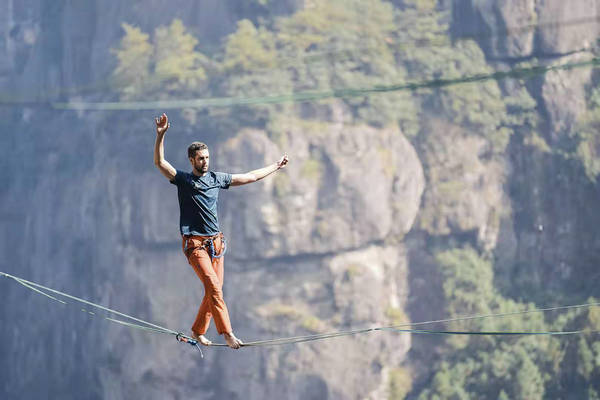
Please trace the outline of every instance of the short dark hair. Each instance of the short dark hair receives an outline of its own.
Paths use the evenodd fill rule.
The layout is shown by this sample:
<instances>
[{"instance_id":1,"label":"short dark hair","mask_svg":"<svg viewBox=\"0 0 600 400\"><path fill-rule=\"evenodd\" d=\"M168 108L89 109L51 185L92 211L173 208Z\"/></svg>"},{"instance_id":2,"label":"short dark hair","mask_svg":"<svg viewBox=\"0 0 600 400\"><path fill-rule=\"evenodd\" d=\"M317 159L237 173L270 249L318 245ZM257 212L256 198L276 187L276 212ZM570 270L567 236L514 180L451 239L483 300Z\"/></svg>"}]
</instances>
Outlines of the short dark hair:
<instances>
[{"instance_id":1,"label":"short dark hair","mask_svg":"<svg viewBox=\"0 0 600 400\"><path fill-rule=\"evenodd\" d=\"M205 143L199 142L194 142L189 145L188 150L188 157L190 158L194 158L196 154L196 151L201 150L208 149L208 147Z\"/></svg>"}]
</instances>

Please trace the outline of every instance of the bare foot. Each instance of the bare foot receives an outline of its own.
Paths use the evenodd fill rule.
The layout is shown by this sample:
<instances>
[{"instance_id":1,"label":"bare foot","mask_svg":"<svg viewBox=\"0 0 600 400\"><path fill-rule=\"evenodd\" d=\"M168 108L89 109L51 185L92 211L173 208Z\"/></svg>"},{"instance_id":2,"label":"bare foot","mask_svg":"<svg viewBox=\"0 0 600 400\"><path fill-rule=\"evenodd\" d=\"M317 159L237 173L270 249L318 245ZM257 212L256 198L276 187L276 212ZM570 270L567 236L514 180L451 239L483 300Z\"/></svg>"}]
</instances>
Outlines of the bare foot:
<instances>
[{"instance_id":1,"label":"bare foot","mask_svg":"<svg viewBox=\"0 0 600 400\"><path fill-rule=\"evenodd\" d=\"M232 333L224 333L224 337L226 342L229 347L235 349L239 349L243 344L243 342L239 339L231 332Z\"/></svg>"},{"instance_id":2,"label":"bare foot","mask_svg":"<svg viewBox=\"0 0 600 400\"><path fill-rule=\"evenodd\" d=\"M200 335L194 332L193 331L191 336L201 344L205 346L209 346L213 343L203 335Z\"/></svg>"}]
</instances>

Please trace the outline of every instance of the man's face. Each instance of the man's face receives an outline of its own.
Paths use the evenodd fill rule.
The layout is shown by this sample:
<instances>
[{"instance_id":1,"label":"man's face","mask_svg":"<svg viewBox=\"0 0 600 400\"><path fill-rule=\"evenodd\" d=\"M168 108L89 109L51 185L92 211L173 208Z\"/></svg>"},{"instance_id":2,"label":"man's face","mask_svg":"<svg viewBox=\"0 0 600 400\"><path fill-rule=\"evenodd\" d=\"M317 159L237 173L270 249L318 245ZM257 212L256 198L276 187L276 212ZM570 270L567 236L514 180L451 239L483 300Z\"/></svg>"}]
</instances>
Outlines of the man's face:
<instances>
[{"instance_id":1,"label":"man's face","mask_svg":"<svg viewBox=\"0 0 600 400\"><path fill-rule=\"evenodd\" d=\"M189 159L193 168L197 173L202 174L208 172L209 166L209 153L208 149L203 149L201 150L197 150L194 157Z\"/></svg>"}]
</instances>

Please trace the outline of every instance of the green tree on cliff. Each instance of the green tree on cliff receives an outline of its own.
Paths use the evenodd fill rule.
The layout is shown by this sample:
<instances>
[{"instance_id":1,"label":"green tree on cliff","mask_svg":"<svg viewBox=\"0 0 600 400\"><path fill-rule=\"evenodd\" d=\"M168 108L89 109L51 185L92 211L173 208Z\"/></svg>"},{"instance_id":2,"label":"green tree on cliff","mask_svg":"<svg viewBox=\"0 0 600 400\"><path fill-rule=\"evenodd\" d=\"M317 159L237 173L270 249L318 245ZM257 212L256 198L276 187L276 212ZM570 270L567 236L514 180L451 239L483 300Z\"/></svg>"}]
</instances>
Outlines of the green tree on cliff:
<instances>
[{"instance_id":1,"label":"green tree on cliff","mask_svg":"<svg viewBox=\"0 0 600 400\"><path fill-rule=\"evenodd\" d=\"M151 44L147 33L143 33L140 29L127 24L122 24L125 34L121 40L118 47L111 51L116 55L118 63L113 73L112 77L123 99L128 100L150 94L159 98L166 95L166 97L185 94L196 93L202 88L205 83L207 76L205 68L210 64L209 59L195 49L198 43L197 39L192 35L188 33L180 20L175 19L169 26L160 26L155 30L153 39Z\"/></svg>"},{"instance_id":2,"label":"green tree on cliff","mask_svg":"<svg viewBox=\"0 0 600 400\"><path fill-rule=\"evenodd\" d=\"M450 337L446 343L447 349L433 370L437 370L427 387L418 394L419 399L490 398L514 398L543 399L546 392L557 398L562 398L572 394L576 398L585 398L591 393L599 391L598 378L600 374L600 343L593 334L580 336L549 337L535 336L498 337L492 336ZM517 303L500 295L494 288L491 262L480 256L470 247L446 250L437 254L436 259L444 279L443 287L447 305L448 316L453 317L470 314L509 313L524 310L535 310L535 305ZM563 331L582 329L597 330L600 326L600 311L595 308L579 310L575 309L560 315L552 321L545 321L543 313L516 314L505 318L493 318L451 323L450 328L460 330L487 331Z\"/></svg>"},{"instance_id":3,"label":"green tree on cliff","mask_svg":"<svg viewBox=\"0 0 600 400\"><path fill-rule=\"evenodd\" d=\"M187 32L181 20L176 19L168 26L160 26L155 30L154 39L154 69L155 85L171 92L193 92L199 89L207 78L205 67L209 64L209 59L200 52L195 50L199 41L191 34Z\"/></svg>"},{"instance_id":4,"label":"green tree on cliff","mask_svg":"<svg viewBox=\"0 0 600 400\"><path fill-rule=\"evenodd\" d=\"M591 91L588 102L588 111L584 113L576 127L572 136L575 148L574 152L581 161L590 180L595 181L600 173L600 89L596 88Z\"/></svg>"},{"instance_id":5,"label":"green tree on cliff","mask_svg":"<svg viewBox=\"0 0 600 400\"><path fill-rule=\"evenodd\" d=\"M149 42L149 35L142 32L139 28L123 23L122 26L125 32L124 36L116 49L112 49L112 53L117 57L118 64L112 75L113 81L117 89L125 100L133 97L138 93L143 92L149 83L151 72L151 66L154 49Z\"/></svg>"}]
</instances>

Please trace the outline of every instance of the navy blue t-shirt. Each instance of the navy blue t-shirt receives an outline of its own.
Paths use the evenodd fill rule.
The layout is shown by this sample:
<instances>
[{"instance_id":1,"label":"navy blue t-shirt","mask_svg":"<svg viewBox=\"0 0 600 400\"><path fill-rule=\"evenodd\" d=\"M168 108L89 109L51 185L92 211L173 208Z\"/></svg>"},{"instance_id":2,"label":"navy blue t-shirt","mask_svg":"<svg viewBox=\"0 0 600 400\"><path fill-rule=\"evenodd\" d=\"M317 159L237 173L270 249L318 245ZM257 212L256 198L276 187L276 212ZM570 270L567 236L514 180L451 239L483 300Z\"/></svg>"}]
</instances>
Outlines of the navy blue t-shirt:
<instances>
[{"instance_id":1,"label":"navy blue t-shirt","mask_svg":"<svg viewBox=\"0 0 600 400\"><path fill-rule=\"evenodd\" d=\"M180 208L180 232L184 235L200 235L205 236L219 233L219 226L217 212L217 204L219 191L221 188L228 189L231 183L232 175L228 173L210 171L201 177L197 176L193 174L177 170L174 178L170 182L178 187L178 196Z\"/></svg>"}]
</instances>

